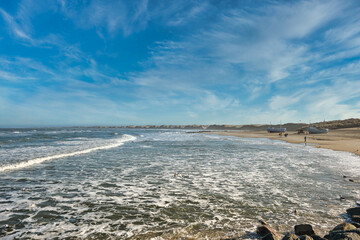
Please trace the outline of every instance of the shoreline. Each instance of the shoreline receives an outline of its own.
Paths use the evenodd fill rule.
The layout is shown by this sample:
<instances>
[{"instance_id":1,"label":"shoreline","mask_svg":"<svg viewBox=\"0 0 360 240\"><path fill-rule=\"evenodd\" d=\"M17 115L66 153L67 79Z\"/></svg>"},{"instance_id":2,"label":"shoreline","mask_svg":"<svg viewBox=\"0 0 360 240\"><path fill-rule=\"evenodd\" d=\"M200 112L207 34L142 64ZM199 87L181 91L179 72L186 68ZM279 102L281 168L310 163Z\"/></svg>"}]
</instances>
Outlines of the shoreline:
<instances>
[{"instance_id":1,"label":"shoreline","mask_svg":"<svg viewBox=\"0 0 360 240\"><path fill-rule=\"evenodd\" d=\"M334 130L330 130L327 134L299 134L295 131L287 131L288 136L286 138L283 134L281 137L278 133L268 133L265 131L258 131L260 130L252 131L239 131L235 130L231 131L223 131L225 130L204 132L202 133L211 134L229 136L234 136L244 138L264 138L283 141L296 144L304 144L304 138L306 135L306 144L308 144L315 147L347 152L360 156L360 128L358 127L356 128L343 128Z\"/></svg>"}]
</instances>

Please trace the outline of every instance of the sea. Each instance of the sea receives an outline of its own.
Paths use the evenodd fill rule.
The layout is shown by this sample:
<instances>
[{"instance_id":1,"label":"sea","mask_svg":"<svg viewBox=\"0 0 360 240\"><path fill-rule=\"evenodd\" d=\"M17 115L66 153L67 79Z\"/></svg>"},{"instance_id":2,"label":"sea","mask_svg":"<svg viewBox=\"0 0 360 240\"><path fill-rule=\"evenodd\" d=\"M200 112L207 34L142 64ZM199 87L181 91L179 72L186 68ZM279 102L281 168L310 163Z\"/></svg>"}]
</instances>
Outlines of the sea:
<instances>
[{"instance_id":1,"label":"sea","mask_svg":"<svg viewBox=\"0 0 360 240\"><path fill-rule=\"evenodd\" d=\"M196 132L192 130L140 129L74 127L63 128L0 129L0 239L200 239L253 238L260 219L265 221L279 233L293 231L295 224L310 223L320 235L347 220L346 209L353 206L360 197L359 183L351 182L342 176L360 177L360 157L350 153L321 149L312 146L265 139L241 138Z\"/></svg>"}]
</instances>

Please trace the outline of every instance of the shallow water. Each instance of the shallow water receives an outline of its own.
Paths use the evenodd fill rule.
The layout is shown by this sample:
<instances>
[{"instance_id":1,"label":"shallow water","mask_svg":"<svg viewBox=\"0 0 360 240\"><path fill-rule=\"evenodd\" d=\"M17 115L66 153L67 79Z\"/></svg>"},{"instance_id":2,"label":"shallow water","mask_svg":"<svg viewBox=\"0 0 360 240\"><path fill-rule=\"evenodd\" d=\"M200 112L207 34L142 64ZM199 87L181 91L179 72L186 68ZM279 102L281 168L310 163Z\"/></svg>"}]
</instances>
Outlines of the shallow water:
<instances>
[{"instance_id":1,"label":"shallow water","mask_svg":"<svg viewBox=\"0 0 360 240\"><path fill-rule=\"evenodd\" d=\"M360 176L360 158L352 154L264 139L244 139L232 137L190 133L174 130L130 130L111 128L55 128L51 129L0 129L0 236L6 239L20 238L45 239L65 238L120 239L178 239L188 237L199 239L216 239L245 235L255 230L259 219L263 219L280 232L290 231L296 223L312 223L320 234L344 220L342 215L360 196L359 184L346 182L341 175ZM339 195L345 196L347 200L339 202Z\"/></svg>"}]
</instances>

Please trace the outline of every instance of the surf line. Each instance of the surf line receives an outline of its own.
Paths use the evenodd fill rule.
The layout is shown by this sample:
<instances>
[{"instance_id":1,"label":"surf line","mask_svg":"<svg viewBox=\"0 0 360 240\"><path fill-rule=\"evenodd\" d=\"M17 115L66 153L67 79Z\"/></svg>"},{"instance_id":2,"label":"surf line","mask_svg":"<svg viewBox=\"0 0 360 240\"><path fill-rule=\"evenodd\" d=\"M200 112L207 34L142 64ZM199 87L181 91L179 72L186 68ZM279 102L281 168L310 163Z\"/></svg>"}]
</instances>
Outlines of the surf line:
<instances>
[{"instance_id":1,"label":"surf line","mask_svg":"<svg viewBox=\"0 0 360 240\"><path fill-rule=\"evenodd\" d=\"M40 164L46 161L53 160L61 158L69 157L82 154L86 154L95 151L100 150L104 150L121 146L126 142L131 141L135 141L136 137L130 135L124 134L122 138L117 142L113 144L102 146L97 147L79 151L51 156L32 159L25 162L23 162L15 164L5 166L0 168L0 172L11 171L15 170L29 167L35 165Z\"/></svg>"}]
</instances>

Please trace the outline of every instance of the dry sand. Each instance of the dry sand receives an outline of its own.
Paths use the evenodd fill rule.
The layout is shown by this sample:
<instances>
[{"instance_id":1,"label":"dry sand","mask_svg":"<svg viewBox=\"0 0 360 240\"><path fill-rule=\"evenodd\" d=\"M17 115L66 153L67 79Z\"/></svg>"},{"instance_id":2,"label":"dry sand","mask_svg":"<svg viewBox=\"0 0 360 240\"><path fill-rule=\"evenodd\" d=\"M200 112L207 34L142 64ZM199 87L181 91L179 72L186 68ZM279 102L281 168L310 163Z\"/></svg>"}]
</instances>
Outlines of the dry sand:
<instances>
[{"instance_id":1,"label":"dry sand","mask_svg":"<svg viewBox=\"0 0 360 240\"><path fill-rule=\"evenodd\" d=\"M304 143L304 138L306 135L306 141L307 143L320 148L325 148L334 150L339 151L344 151L356 154L360 156L360 128L343 128L341 129L331 130L326 134L298 134L297 132L289 131L287 137L283 136L279 136L279 134L275 133L268 133L264 131L225 131L205 132L211 134L224 135L241 137L252 138L265 138L285 141L291 143Z\"/></svg>"}]
</instances>

